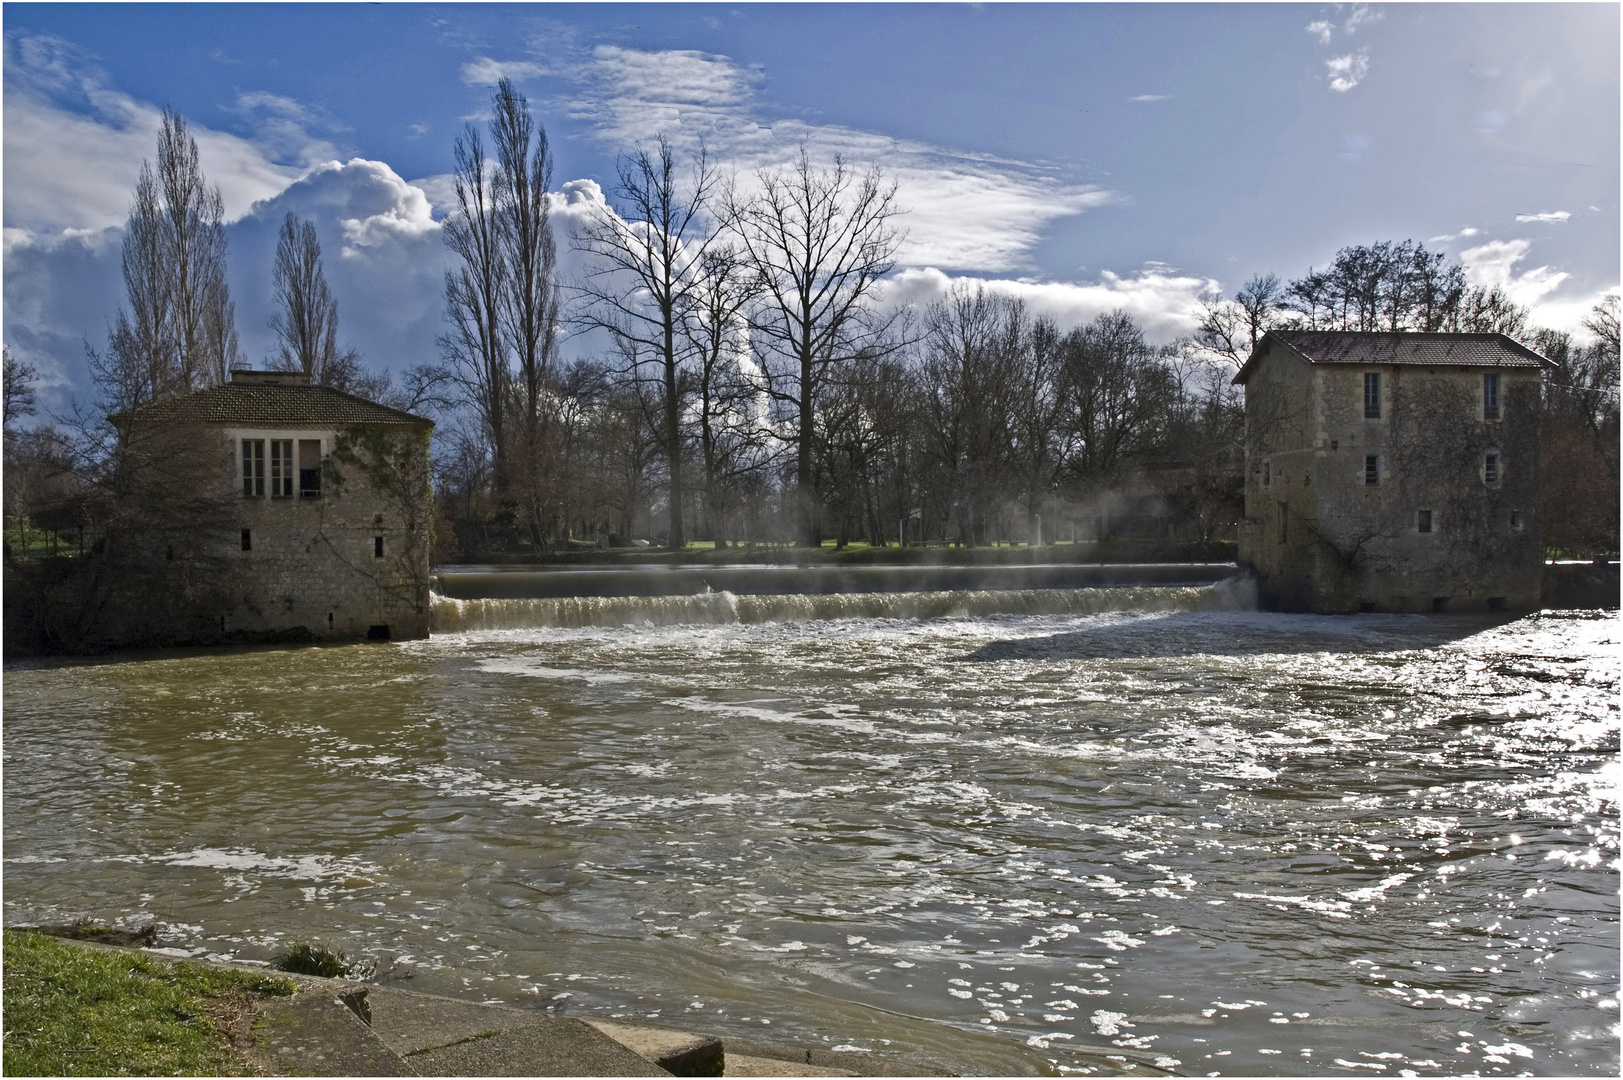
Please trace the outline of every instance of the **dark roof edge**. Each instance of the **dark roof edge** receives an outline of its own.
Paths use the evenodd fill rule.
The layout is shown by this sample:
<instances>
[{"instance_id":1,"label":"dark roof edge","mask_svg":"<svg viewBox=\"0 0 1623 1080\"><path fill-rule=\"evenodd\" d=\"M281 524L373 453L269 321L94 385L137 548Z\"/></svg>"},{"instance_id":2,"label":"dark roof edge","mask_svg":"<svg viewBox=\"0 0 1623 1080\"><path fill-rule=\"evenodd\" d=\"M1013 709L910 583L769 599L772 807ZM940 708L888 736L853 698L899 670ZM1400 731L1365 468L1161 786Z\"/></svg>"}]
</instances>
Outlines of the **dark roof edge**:
<instances>
[{"instance_id":1,"label":"dark roof edge","mask_svg":"<svg viewBox=\"0 0 1623 1080\"><path fill-rule=\"evenodd\" d=\"M1244 385L1258 364L1270 339L1287 349L1302 362L1310 364L1320 363L1298 350L1284 337L1271 330L1265 332L1248 358L1231 380L1231 385ZM1501 333L1445 333L1434 335L1458 338L1473 337L1498 340L1512 351L1536 362L1541 369L1559 369L1560 364L1543 356L1509 335ZM1423 332L1407 331L1299 331L1307 333L1325 333L1368 334L1372 336L1406 335L1421 336L1434 336Z\"/></svg>"}]
</instances>

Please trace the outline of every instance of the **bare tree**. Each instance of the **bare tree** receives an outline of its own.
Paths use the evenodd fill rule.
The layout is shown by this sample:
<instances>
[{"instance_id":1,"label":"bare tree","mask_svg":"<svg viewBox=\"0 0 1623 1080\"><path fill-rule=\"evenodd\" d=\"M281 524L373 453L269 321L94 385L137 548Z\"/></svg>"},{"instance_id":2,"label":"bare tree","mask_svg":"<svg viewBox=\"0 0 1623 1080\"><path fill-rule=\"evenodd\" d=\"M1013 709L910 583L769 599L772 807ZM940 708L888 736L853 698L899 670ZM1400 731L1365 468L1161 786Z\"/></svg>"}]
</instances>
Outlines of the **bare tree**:
<instances>
[{"instance_id":1,"label":"bare tree","mask_svg":"<svg viewBox=\"0 0 1623 1080\"><path fill-rule=\"evenodd\" d=\"M313 224L288 212L280 230L273 268L273 294L279 310L267 321L280 342L273 360L283 370L302 371L316 383L325 383L339 356L337 342L338 312L322 267L320 243Z\"/></svg>"},{"instance_id":2,"label":"bare tree","mask_svg":"<svg viewBox=\"0 0 1623 1080\"><path fill-rule=\"evenodd\" d=\"M156 167L144 161L134 194L123 243L122 264L128 307L117 314L105 354L90 350L90 366L104 403L112 410L128 409L219 382L239 356L233 309L225 279L226 243L223 228L223 203L217 189L208 187L202 174L196 145L181 116L165 111L158 145Z\"/></svg>"},{"instance_id":3,"label":"bare tree","mask_svg":"<svg viewBox=\"0 0 1623 1080\"><path fill-rule=\"evenodd\" d=\"M691 407L702 467L702 530L718 547L727 544L721 520L729 507L732 484L742 473L762 465L761 450L765 434L756 406L761 391L744 366L749 362L748 308L758 296L759 284L739 251L731 247L713 246L704 252L696 265L697 283L687 296L681 327L690 361Z\"/></svg>"},{"instance_id":4,"label":"bare tree","mask_svg":"<svg viewBox=\"0 0 1623 1080\"><path fill-rule=\"evenodd\" d=\"M225 278L224 204L218 189L207 185L202 173L197 145L181 116L166 109L160 131L155 174L162 198L164 265L170 284L170 316L180 384L186 391L226 380L228 367L238 359L234 312Z\"/></svg>"},{"instance_id":5,"label":"bare tree","mask_svg":"<svg viewBox=\"0 0 1623 1080\"><path fill-rule=\"evenodd\" d=\"M508 467L505 418L512 378L503 329L504 299L508 283L508 269L500 238L501 227L497 193L478 129L470 123L453 145L456 206L442 225L447 243L462 264L446 273L445 290L449 331L439 339L442 355L465 400L477 414L487 442L491 461L491 479L499 500L506 492Z\"/></svg>"},{"instance_id":6,"label":"bare tree","mask_svg":"<svg viewBox=\"0 0 1623 1080\"><path fill-rule=\"evenodd\" d=\"M785 168L758 172L759 194L745 200L735 188L727 198L743 248L761 279L763 298L756 325L764 344L781 365L772 395L792 412L797 431L796 495L801 541L814 547L822 542L816 511L815 471L817 395L832 366L880 349L888 324L872 315L881 277L891 269L900 240L891 223L898 211L895 183L886 184L877 166L859 176L838 156L829 170L814 167L804 146L797 160Z\"/></svg>"},{"instance_id":7,"label":"bare tree","mask_svg":"<svg viewBox=\"0 0 1623 1080\"><path fill-rule=\"evenodd\" d=\"M1267 331L1288 324L1289 320L1284 303L1284 287L1275 273L1251 277L1236 293L1233 301L1225 300L1218 291L1201 296L1202 318L1193 339L1196 345L1213 356L1237 368L1242 365Z\"/></svg>"},{"instance_id":8,"label":"bare tree","mask_svg":"<svg viewBox=\"0 0 1623 1080\"><path fill-rule=\"evenodd\" d=\"M716 176L702 148L693 158L689 176L680 175L673 149L662 135L653 149L641 148L618 159L617 211L605 205L577 234L574 245L593 260L583 286L583 321L638 346L633 355L648 357L656 367L662 416L661 441L666 459L670 521L667 540L673 551L684 547L681 405L679 370L682 358L681 323L703 278L700 271L704 254L715 233L712 210Z\"/></svg>"},{"instance_id":9,"label":"bare tree","mask_svg":"<svg viewBox=\"0 0 1623 1080\"><path fill-rule=\"evenodd\" d=\"M38 369L31 363L16 359L7 347L3 348L3 425L8 434L14 422L22 417L35 415L37 404L36 383L39 377Z\"/></svg>"},{"instance_id":10,"label":"bare tree","mask_svg":"<svg viewBox=\"0 0 1623 1080\"><path fill-rule=\"evenodd\" d=\"M517 366L515 386L517 431L511 466L533 540L539 545L545 534L550 481L546 460L547 385L556 361L560 304L556 265L556 247L550 220L551 155L545 128L534 122L526 98L504 77L494 94L491 126L497 165L494 181L498 241L507 272L502 308L502 329L508 349Z\"/></svg>"}]
</instances>

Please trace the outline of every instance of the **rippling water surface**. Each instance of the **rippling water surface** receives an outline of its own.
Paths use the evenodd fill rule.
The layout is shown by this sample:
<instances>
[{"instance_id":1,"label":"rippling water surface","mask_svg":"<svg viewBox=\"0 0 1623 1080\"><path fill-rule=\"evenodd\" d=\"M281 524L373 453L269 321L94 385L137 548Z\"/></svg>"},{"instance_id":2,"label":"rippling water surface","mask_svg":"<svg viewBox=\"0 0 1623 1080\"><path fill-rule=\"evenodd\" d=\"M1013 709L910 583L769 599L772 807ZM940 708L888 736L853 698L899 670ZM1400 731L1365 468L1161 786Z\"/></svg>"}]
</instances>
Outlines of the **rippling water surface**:
<instances>
[{"instance_id":1,"label":"rippling water surface","mask_svg":"<svg viewBox=\"0 0 1623 1080\"><path fill-rule=\"evenodd\" d=\"M409 644L184 656L11 668L4 679L5 921L160 920L186 949L264 959L285 939L316 939L377 961L380 980L438 992L664 1022L732 1035L916 1053L969 1073L1618 1074L1617 618L1555 612L1504 624L1453 616L1309 617L1222 610L1101 612L1049 603L1046 614L887 618L831 609L819 620L467 630ZM1167 589L1159 606L1210 607Z\"/></svg>"}]
</instances>

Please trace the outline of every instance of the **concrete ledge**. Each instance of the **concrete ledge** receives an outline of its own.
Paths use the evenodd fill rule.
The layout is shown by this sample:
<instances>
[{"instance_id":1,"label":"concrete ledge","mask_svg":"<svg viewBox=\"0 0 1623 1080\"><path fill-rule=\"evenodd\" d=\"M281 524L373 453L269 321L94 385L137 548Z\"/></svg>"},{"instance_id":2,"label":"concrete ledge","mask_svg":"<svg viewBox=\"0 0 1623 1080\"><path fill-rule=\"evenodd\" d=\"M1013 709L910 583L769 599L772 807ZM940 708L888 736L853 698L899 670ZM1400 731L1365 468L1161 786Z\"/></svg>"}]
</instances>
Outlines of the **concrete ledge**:
<instances>
[{"instance_id":1,"label":"concrete ledge","mask_svg":"<svg viewBox=\"0 0 1623 1080\"><path fill-rule=\"evenodd\" d=\"M562 1017L545 1017L520 1027L466 1039L449 1046L415 1053L404 1059L420 1076L466 1076L513 1077L536 1076L667 1076L672 1075L581 1020Z\"/></svg>"},{"instance_id":2,"label":"concrete ledge","mask_svg":"<svg viewBox=\"0 0 1623 1080\"><path fill-rule=\"evenodd\" d=\"M723 1043L720 1039L661 1028L647 1027L603 1020L587 1019L589 1024L639 1055L675 1075L695 1077L712 1077L726 1075Z\"/></svg>"}]
</instances>

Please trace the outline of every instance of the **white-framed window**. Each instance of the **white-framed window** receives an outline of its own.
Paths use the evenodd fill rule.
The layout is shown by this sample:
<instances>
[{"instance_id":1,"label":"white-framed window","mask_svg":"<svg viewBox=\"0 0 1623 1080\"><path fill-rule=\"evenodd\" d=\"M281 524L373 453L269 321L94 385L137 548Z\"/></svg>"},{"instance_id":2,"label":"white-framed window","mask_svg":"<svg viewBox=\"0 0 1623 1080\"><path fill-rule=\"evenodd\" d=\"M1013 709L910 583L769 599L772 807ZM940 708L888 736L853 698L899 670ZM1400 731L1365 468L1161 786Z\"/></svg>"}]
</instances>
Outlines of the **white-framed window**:
<instances>
[{"instance_id":1,"label":"white-framed window","mask_svg":"<svg viewBox=\"0 0 1623 1080\"><path fill-rule=\"evenodd\" d=\"M294 493L294 482L295 472L292 440L270 440L270 460L271 494L272 498L291 498Z\"/></svg>"},{"instance_id":2,"label":"white-framed window","mask_svg":"<svg viewBox=\"0 0 1623 1080\"><path fill-rule=\"evenodd\" d=\"M259 499L264 498L265 474L265 440L241 439L241 459L242 493L244 498Z\"/></svg>"}]
</instances>

